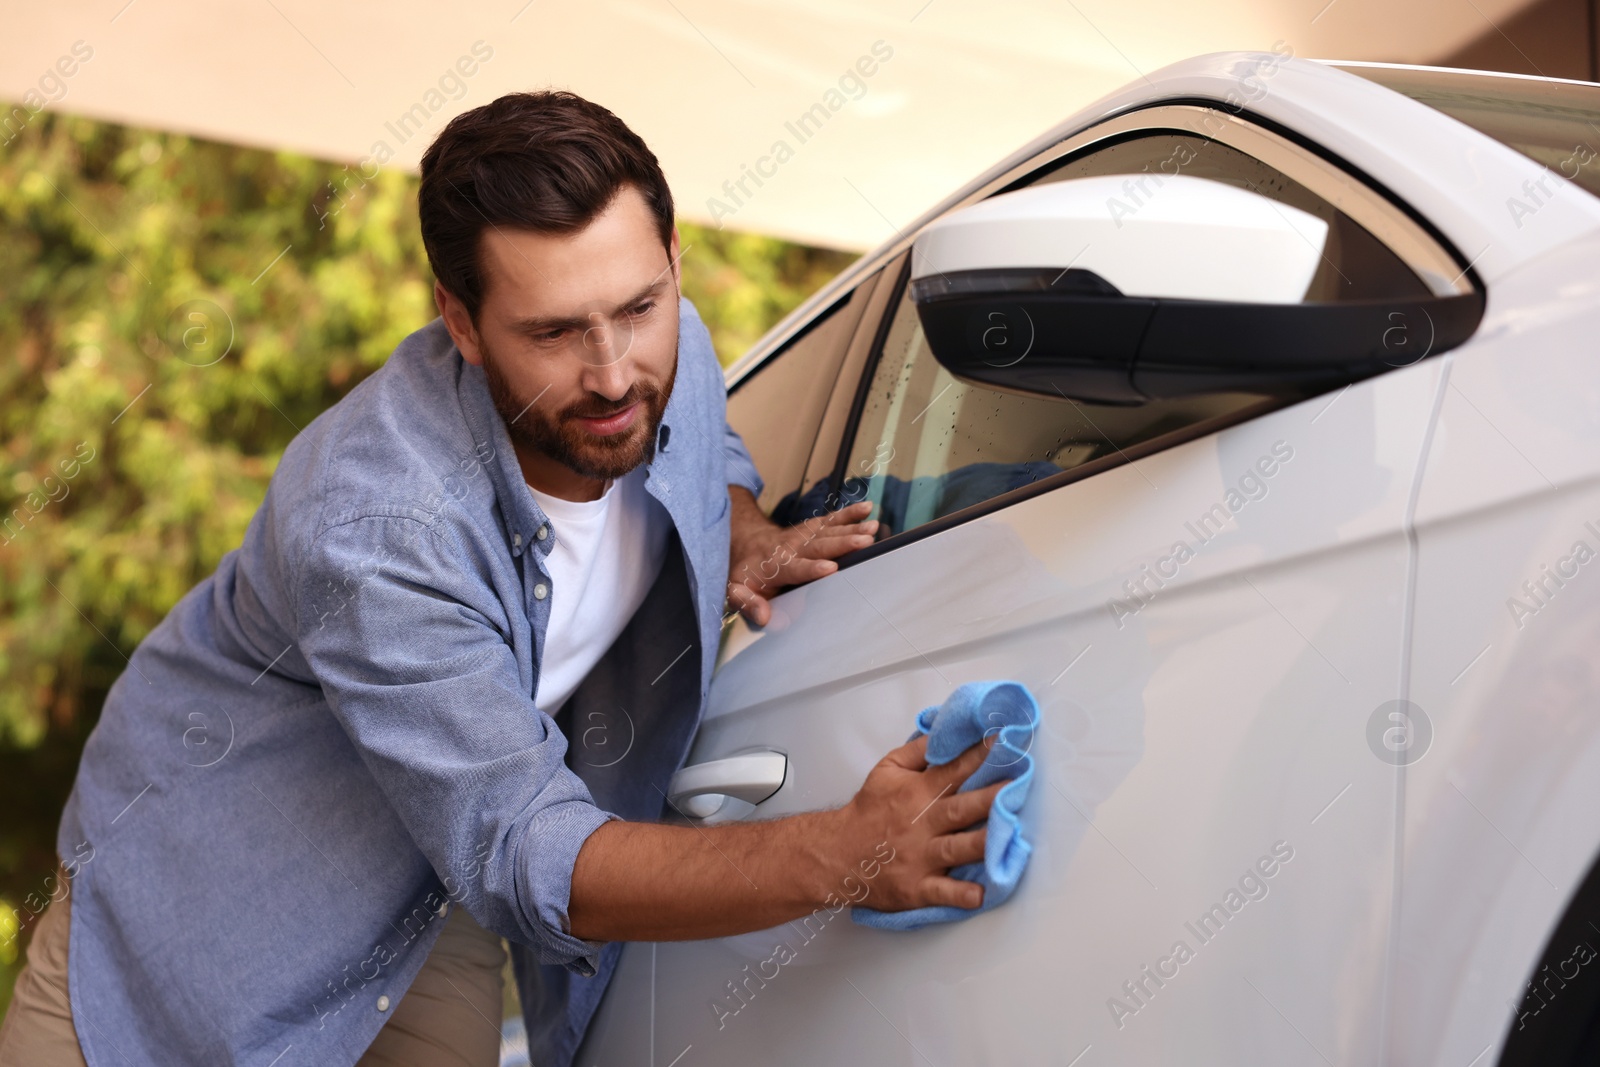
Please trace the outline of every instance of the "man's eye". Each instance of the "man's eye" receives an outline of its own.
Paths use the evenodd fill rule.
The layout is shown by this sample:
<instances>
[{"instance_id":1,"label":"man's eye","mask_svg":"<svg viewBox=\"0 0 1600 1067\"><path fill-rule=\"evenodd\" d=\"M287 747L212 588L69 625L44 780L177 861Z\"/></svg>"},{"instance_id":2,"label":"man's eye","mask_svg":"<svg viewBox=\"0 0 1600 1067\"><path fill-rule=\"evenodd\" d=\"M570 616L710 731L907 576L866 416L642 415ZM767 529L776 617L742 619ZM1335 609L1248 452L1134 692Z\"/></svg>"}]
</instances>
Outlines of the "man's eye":
<instances>
[{"instance_id":1,"label":"man's eye","mask_svg":"<svg viewBox=\"0 0 1600 1067\"><path fill-rule=\"evenodd\" d=\"M643 315L652 309L655 305L655 301L648 301L635 306L630 313L635 316Z\"/></svg>"},{"instance_id":2,"label":"man's eye","mask_svg":"<svg viewBox=\"0 0 1600 1067\"><path fill-rule=\"evenodd\" d=\"M541 342L547 343L557 341L567 332L563 329L558 329L552 331L536 334L535 339Z\"/></svg>"}]
</instances>

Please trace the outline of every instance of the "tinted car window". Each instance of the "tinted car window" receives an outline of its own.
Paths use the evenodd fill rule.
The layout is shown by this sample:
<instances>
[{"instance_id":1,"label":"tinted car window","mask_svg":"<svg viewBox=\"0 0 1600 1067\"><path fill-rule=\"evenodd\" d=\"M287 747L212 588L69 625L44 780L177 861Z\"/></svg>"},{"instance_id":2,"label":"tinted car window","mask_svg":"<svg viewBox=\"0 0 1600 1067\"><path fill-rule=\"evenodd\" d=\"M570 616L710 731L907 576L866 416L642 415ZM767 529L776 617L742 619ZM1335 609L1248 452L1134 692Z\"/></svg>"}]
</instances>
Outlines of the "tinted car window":
<instances>
[{"instance_id":1,"label":"tinted car window","mask_svg":"<svg viewBox=\"0 0 1600 1067\"><path fill-rule=\"evenodd\" d=\"M1176 441L1199 424L1216 425L1263 408L1263 396L1243 393L1217 393L1129 405L1102 404L1005 392L958 380L936 362L926 342L905 279L863 397L853 438L835 474L843 500L868 499L890 533L903 533L1096 460L1127 457L1127 450L1166 438ZM1156 175L1181 173L1236 185L1318 216L1330 224L1323 257L1302 300L1318 302L1429 295L1425 284L1381 242L1322 198L1271 167L1226 145L1187 132L1161 131L1096 146L1012 187L1104 174ZM829 485L821 483L808 489L806 498L827 493Z\"/></svg>"},{"instance_id":2,"label":"tinted car window","mask_svg":"<svg viewBox=\"0 0 1600 1067\"><path fill-rule=\"evenodd\" d=\"M768 515L785 495L795 495L823 413L861 309L852 306L859 289L853 289L817 314L800 332L733 387L727 402L728 423L739 432L763 478L764 486L759 505Z\"/></svg>"}]
</instances>

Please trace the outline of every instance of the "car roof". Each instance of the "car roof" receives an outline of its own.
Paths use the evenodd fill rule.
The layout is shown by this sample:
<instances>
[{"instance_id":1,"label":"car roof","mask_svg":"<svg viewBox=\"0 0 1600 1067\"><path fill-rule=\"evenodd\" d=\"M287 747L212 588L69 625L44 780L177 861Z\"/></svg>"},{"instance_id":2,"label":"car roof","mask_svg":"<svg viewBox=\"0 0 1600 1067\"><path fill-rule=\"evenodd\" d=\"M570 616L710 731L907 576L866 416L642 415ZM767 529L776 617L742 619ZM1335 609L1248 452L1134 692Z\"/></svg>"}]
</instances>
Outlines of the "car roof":
<instances>
[{"instance_id":1,"label":"car roof","mask_svg":"<svg viewBox=\"0 0 1600 1067\"><path fill-rule=\"evenodd\" d=\"M1582 86L1593 88L1597 83L1582 80L1477 69L1414 64L1403 64L1374 61L1325 59L1313 61L1339 68L1368 68L1422 71L1471 76L1491 80L1513 80Z\"/></svg>"}]
</instances>

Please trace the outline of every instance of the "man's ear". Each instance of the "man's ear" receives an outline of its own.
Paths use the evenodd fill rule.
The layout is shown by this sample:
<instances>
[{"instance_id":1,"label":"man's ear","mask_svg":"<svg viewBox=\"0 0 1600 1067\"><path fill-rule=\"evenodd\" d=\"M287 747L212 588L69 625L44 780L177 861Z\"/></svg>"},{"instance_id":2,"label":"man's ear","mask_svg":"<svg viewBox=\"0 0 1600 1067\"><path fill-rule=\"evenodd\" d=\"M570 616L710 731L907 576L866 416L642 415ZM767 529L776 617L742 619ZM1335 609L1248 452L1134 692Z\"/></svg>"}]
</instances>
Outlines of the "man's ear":
<instances>
[{"instance_id":1,"label":"man's ear","mask_svg":"<svg viewBox=\"0 0 1600 1067\"><path fill-rule=\"evenodd\" d=\"M436 280L434 288L435 301L446 326L463 357L468 363L481 366L483 361L477 330L463 302L448 291Z\"/></svg>"}]
</instances>

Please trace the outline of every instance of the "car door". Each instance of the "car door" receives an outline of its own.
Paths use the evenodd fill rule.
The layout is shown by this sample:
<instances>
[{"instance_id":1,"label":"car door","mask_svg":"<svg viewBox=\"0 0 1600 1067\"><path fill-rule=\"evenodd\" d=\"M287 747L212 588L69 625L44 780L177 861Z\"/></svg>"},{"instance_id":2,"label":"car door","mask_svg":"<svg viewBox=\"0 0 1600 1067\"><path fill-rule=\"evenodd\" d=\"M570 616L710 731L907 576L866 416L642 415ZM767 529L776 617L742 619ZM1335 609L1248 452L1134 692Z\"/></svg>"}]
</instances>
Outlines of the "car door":
<instances>
[{"instance_id":1,"label":"car door","mask_svg":"<svg viewBox=\"0 0 1600 1067\"><path fill-rule=\"evenodd\" d=\"M874 761L909 735L915 715L969 680L1013 678L1035 693L1044 719L1031 751L1039 767L1025 818L1036 850L1019 892L1003 907L955 924L906 933L869 930L828 909L776 929L711 941L629 946L626 984L609 993L584 1052L585 1060L684 1064L1370 1063L1379 1055L1396 809L1392 766L1368 727L1400 690L1408 567L1406 512L1440 385L1439 363L1400 351L1397 370L1295 403L1224 393L1126 406L1018 396L954 380L930 356L906 288L906 252L886 262L877 313L855 332L863 371L843 378L820 422L795 512L860 495L875 501L893 533L830 577L781 595L762 633L733 622L691 764L758 749L787 755L787 777L756 818L846 803ZM1122 116L1073 138L989 192L1088 174L1128 174L1128 209L1160 196L1160 176L1180 172L1242 186L1326 219L1331 233L1314 299L1417 285L1450 257L1401 210L1322 157L1228 112L1181 104Z\"/></svg>"}]
</instances>

